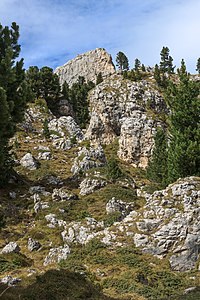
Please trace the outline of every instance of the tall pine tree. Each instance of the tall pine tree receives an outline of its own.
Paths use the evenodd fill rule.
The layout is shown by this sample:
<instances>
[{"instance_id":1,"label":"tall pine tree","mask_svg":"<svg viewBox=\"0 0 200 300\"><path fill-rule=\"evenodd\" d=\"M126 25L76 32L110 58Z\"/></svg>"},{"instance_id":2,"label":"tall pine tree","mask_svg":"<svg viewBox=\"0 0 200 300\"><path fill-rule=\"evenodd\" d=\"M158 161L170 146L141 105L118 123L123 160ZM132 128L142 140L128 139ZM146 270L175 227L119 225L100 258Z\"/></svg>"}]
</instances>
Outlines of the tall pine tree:
<instances>
[{"instance_id":1,"label":"tall pine tree","mask_svg":"<svg viewBox=\"0 0 200 300\"><path fill-rule=\"evenodd\" d=\"M167 137L166 133L164 129L159 127L155 135L154 139L155 143L153 153L147 169L147 177L151 180L156 182L157 183L161 184L162 187L165 187L167 179Z\"/></svg>"},{"instance_id":2,"label":"tall pine tree","mask_svg":"<svg viewBox=\"0 0 200 300\"><path fill-rule=\"evenodd\" d=\"M171 112L169 119L169 131L170 143L168 153L168 182L172 182L180 177L183 177L191 175L200 175L200 97L199 99L200 91L200 86L199 82L191 80L189 74L187 73L184 61L182 59L181 67L178 71L179 82L177 83L170 82L166 94L166 100L170 108Z\"/></svg>"},{"instance_id":3,"label":"tall pine tree","mask_svg":"<svg viewBox=\"0 0 200 300\"><path fill-rule=\"evenodd\" d=\"M116 59L116 63L120 71L129 70L129 62L127 56L122 52L120 50L117 54Z\"/></svg>"},{"instance_id":4,"label":"tall pine tree","mask_svg":"<svg viewBox=\"0 0 200 300\"><path fill-rule=\"evenodd\" d=\"M11 28L7 26L3 27L0 23L0 185L5 181L10 169L10 159L8 143L10 138L14 135L16 128L16 124L21 121L22 121L27 101L30 94L30 90L25 80L25 71L23 68L23 59L17 60L19 56L20 52L20 45L18 44L19 34L19 26L13 22Z\"/></svg>"}]
</instances>

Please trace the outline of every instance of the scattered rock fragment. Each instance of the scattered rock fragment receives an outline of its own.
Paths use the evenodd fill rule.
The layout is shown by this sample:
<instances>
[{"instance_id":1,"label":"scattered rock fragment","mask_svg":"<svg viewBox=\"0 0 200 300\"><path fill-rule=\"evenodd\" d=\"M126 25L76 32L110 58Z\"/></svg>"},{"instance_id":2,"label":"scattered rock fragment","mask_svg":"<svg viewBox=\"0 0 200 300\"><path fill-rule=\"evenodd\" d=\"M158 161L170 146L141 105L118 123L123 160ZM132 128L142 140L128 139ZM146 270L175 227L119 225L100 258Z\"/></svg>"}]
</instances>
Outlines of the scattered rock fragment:
<instances>
[{"instance_id":1,"label":"scattered rock fragment","mask_svg":"<svg viewBox=\"0 0 200 300\"><path fill-rule=\"evenodd\" d=\"M1 250L1 254L14 253L18 253L20 252L20 248L16 242L10 242Z\"/></svg>"},{"instance_id":2,"label":"scattered rock fragment","mask_svg":"<svg viewBox=\"0 0 200 300\"><path fill-rule=\"evenodd\" d=\"M52 263L58 263L62 260L66 260L68 256L70 253L70 249L68 245L66 244L63 246L62 246L55 248L51 248L48 255L45 258L44 262L44 266L46 266Z\"/></svg>"},{"instance_id":3,"label":"scattered rock fragment","mask_svg":"<svg viewBox=\"0 0 200 300\"><path fill-rule=\"evenodd\" d=\"M39 249L40 247L41 249L41 244L39 243L40 242L31 238L29 238L28 241L28 250L32 252L33 251L35 251Z\"/></svg>"}]
</instances>

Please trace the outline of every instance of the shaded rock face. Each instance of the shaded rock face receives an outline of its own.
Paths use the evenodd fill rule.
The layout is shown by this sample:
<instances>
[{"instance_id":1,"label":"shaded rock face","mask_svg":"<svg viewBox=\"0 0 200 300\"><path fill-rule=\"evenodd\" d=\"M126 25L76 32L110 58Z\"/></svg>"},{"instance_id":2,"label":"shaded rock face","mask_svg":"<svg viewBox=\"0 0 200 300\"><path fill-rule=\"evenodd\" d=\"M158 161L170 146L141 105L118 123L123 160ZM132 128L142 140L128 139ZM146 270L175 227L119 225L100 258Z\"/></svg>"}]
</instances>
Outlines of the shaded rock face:
<instances>
[{"instance_id":1,"label":"shaded rock face","mask_svg":"<svg viewBox=\"0 0 200 300\"><path fill-rule=\"evenodd\" d=\"M115 73L115 69L114 65L112 61L112 57L102 48L98 48L96 49L77 56L76 58L71 60L64 65L60 67L56 68L55 72L59 77L61 86L66 81L70 86L78 80L79 76L85 77L86 81L91 81L96 82L97 75L101 72L103 77L105 77Z\"/></svg>"},{"instance_id":2,"label":"shaded rock face","mask_svg":"<svg viewBox=\"0 0 200 300\"><path fill-rule=\"evenodd\" d=\"M110 199L106 205L106 211L109 215L110 214L117 212L121 213L121 216L122 218L129 214L133 209L135 205L128 203L126 203L120 200L115 199L115 197L114 196L111 200Z\"/></svg>"},{"instance_id":3,"label":"shaded rock face","mask_svg":"<svg viewBox=\"0 0 200 300\"><path fill-rule=\"evenodd\" d=\"M119 140L119 147L118 156L122 159L138 167L146 168L154 143L154 136L157 126L161 126L161 124L158 120L158 113L165 111L166 113L166 106L162 97L155 89L152 84L144 80L139 82L132 82L128 80L124 80L120 75L113 75L100 84L96 86L96 88L90 91L89 98L91 117L90 122L85 137L86 139L90 139L92 143L99 143L108 144L113 142L118 136Z\"/></svg>"}]
</instances>

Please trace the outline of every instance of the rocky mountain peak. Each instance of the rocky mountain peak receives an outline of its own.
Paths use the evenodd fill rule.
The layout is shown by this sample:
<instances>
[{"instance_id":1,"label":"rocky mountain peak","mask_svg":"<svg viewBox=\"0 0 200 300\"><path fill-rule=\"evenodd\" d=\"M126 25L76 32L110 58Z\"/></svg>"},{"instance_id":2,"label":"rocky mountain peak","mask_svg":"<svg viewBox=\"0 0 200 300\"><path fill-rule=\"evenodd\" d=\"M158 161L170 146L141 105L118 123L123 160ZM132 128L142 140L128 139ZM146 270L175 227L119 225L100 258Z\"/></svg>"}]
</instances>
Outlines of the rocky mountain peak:
<instances>
[{"instance_id":1,"label":"rocky mountain peak","mask_svg":"<svg viewBox=\"0 0 200 300\"><path fill-rule=\"evenodd\" d=\"M83 54L79 54L79 55L62 66L56 68L55 72L59 77L61 85L66 81L70 86L78 80L79 76L84 76L87 81L91 81L95 82L97 76L101 71L102 77L106 77L114 73L115 73L115 67L112 61L112 58L110 54L108 54L104 48L97 48L87 52Z\"/></svg>"}]
</instances>

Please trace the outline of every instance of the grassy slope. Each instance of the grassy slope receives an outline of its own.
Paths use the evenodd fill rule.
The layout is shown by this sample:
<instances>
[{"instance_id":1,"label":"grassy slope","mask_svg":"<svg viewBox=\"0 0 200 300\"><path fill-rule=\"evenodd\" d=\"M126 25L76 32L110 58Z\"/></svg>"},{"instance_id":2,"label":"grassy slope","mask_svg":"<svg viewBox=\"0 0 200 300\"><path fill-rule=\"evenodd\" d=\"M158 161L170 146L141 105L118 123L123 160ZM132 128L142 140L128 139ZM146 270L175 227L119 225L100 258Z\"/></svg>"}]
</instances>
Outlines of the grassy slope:
<instances>
[{"instance_id":1,"label":"grassy slope","mask_svg":"<svg viewBox=\"0 0 200 300\"><path fill-rule=\"evenodd\" d=\"M59 203L52 202L50 197L44 200L49 202L50 208L41 212L36 217L33 210L33 200L29 199L27 192L30 186L41 184L51 191L53 187L46 184L45 175L54 174L64 181L66 186L76 194L78 193L77 184L70 180L71 174L70 169L77 152L77 146L67 151L59 151L54 149L50 141L41 144L50 147L54 158L50 161L42 162L38 170L28 171L20 166L16 167L16 171L23 177L23 181L16 184L11 184L1 191L2 226L0 240L1 247L11 240L19 242L22 254L0 255L0 275L10 274L23 279L20 288L9 288L0 299L17 299L18 295L22 299L67 299L71 300L80 299L136 299L140 300L147 299L157 300L178 299L186 287L199 284L198 271L182 274L171 272L167 260L160 260L145 254L134 248L132 240L127 240L127 247L119 249L107 248L96 239L88 243L85 247L76 245L72 246L72 252L68 259L58 265L54 264L44 267L43 263L44 259L52 245L57 246L62 245L60 229L56 228L52 229L47 227L43 216L52 212L68 221L81 221L87 216L91 216L99 220L103 220L111 224L116 220L117 216L109 219L105 211L105 204L111 197L115 196L125 201L135 201L137 209L142 209L145 200L137 197L134 190L120 187L114 183L111 183L99 191L87 196L80 196L79 200ZM18 140L19 144L16 150L19 160L29 149L34 156L38 152L34 149L38 144L38 135L30 134L33 142L28 143L24 142L26 134L18 131ZM144 173L119 162L121 167L126 175L135 180L138 186L147 183ZM42 250L30 253L27 249L28 236L37 239L42 243ZM104 146L107 159L117 153L117 142L112 145ZM17 199L11 199L7 196L9 191L16 191ZM33 269L33 276L26 277L31 272L27 269ZM60 208L64 208L66 213L60 214ZM41 129L41 124L36 122L35 126ZM4 290L5 286L0 286L0 293ZM189 295L184 299L195 299ZM103 295L97 285L103 290ZM195 280L190 278L197 276Z\"/></svg>"}]
</instances>

